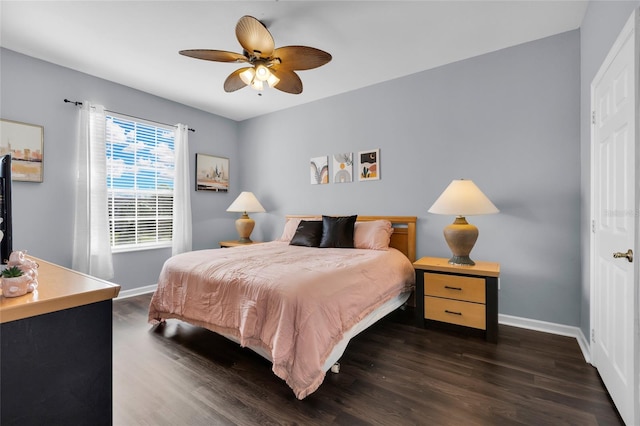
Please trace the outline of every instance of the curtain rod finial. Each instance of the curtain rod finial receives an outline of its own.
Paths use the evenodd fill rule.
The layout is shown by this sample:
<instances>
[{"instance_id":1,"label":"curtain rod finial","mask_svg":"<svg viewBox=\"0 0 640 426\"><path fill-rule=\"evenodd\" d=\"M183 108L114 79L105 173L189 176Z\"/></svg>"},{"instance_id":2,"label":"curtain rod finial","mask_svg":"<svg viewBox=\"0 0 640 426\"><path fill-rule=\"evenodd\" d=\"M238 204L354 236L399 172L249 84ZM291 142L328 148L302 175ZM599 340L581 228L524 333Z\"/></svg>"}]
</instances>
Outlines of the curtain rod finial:
<instances>
[{"instance_id":1,"label":"curtain rod finial","mask_svg":"<svg viewBox=\"0 0 640 426\"><path fill-rule=\"evenodd\" d=\"M72 103L77 106L79 105L83 105L82 102L76 101L72 101L65 98L64 101L66 103Z\"/></svg>"}]
</instances>

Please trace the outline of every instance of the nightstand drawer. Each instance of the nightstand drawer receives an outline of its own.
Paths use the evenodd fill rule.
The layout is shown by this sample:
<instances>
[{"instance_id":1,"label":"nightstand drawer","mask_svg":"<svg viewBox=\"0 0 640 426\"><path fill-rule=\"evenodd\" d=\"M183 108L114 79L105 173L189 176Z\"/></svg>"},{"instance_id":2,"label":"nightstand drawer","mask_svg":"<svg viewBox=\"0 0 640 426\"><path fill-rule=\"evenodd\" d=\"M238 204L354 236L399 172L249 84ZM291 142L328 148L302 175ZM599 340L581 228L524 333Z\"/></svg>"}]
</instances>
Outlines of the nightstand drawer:
<instances>
[{"instance_id":1,"label":"nightstand drawer","mask_svg":"<svg viewBox=\"0 0 640 426\"><path fill-rule=\"evenodd\" d=\"M424 304L425 308L424 315L426 319L450 323L478 329L486 330L486 314L485 305L476 303L464 302L454 300L435 297L425 296Z\"/></svg>"},{"instance_id":2,"label":"nightstand drawer","mask_svg":"<svg viewBox=\"0 0 640 426\"><path fill-rule=\"evenodd\" d=\"M465 301L480 303L484 304L486 299L485 292L485 278L468 277L424 272L424 292L425 296L433 296Z\"/></svg>"}]
</instances>

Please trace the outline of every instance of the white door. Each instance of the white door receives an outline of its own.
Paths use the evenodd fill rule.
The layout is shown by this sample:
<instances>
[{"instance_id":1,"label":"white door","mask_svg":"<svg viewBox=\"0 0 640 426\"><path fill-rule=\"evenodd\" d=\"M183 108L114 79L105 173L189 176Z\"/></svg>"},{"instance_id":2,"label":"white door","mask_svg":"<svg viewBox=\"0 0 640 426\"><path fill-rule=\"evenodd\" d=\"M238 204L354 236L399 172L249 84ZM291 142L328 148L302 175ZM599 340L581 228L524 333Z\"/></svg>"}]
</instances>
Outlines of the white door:
<instances>
[{"instance_id":1,"label":"white door","mask_svg":"<svg viewBox=\"0 0 640 426\"><path fill-rule=\"evenodd\" d=\"M592 149L592 216L593 224L591 246L592 256L591 324L592 328L591 345L592 364L596 367L620 414L627 425L640 424L638 377L639 366L638 317L638 259L633 259L633 255L639 255L636 244L639 218L637 200L636 164L638 153L635 149L638 137L637 98L638 75L637 32L638 14L636 10L625 26L591 85L592 121L591 145Z\"/></svg>"}]
</instances>

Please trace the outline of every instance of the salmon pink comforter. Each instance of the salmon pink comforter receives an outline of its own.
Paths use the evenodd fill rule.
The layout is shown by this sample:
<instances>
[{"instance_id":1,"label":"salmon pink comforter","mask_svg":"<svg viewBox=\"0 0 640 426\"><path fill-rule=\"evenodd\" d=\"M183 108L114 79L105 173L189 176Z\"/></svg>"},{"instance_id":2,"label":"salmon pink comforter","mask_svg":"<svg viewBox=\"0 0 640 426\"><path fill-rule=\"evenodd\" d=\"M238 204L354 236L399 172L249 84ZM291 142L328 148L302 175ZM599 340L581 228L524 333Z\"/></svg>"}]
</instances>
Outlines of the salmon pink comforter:
<instances>
[{"instance_id":1,"label":"salmon pink comforter","mask_svg":"<svg viewBox=\"0 0 640 426\"><path fill-rule=\"evenodd\" d=\"M333 348L343 338L343 333L383 303L414 285L415 275L411 262L396 249L376 250L301 247L275 241L267 243L230 248L196 251L177 255L167 260L160 274L158 285L149 307L149 320L152 324L173 317L235 338L243 346L258 347L270 354L273 364L272 371L292 388L297 398L301 399L318 389L324 378L323 365Z\"/></svg>"}]
</instances>

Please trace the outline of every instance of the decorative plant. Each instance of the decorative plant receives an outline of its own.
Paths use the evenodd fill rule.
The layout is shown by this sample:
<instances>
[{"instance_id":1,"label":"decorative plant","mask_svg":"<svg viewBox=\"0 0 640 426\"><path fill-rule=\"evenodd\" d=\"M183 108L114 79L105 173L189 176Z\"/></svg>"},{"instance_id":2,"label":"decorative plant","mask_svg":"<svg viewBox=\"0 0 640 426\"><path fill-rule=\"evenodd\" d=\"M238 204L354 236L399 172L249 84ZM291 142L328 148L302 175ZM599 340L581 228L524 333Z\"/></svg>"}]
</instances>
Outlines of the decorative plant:
<instances>
[{"instance_id":1,"label":"decorative plant","mask_svg":"<svg viewBox=\"0 0 640 426\"><path fill-rule=\"evenodd\" d=\"M6 278L10 278L19 277L24 275L23 271L18 267L16 266L11 266L11 267L4 269L0 274L2 277Z\"/></svg>"}]
</instances>

